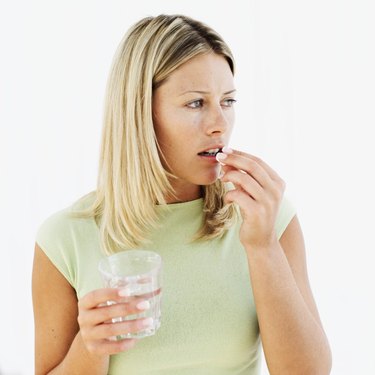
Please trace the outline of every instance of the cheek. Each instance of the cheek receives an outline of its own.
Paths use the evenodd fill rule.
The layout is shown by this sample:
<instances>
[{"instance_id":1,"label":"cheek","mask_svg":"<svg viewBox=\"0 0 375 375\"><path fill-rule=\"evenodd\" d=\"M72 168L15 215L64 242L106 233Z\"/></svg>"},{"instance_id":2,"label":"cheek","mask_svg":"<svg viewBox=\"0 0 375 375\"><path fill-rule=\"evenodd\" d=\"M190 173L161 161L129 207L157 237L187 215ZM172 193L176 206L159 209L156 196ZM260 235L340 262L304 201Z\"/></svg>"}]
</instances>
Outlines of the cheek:
<instances>
[{"instance_id":1,"label":"cheek","mask_svg":"<svg viewBox=\"0 0 375 375\"><path fill-rule=\"evenodd\" d=\"M233 111L232 112L231 114L228 114L227 119L228 126L227 135L230 136L232 131L234 127L235 119L235 115Z\"/></svg>"},{"instance_id":2,"label":"cheek","mask_svg":"<svg viewBox=\"0 0 375 375\"><path fill-rule=\"evenodd\" d=\"M168 119L159 123L155 128L155 132L158 140L161 145L162 143L167 147L173 148L172 144L173 145L179 145L175 147L180 147L184 148L188 147L190 142L196 137L200 124L199 118L192 118L192 116L184 116L172 115L168 117Z\"/></svg>"},{"instance_id":3,"label":"cheek","mask_svg":"<svg viewBox=\"0 0 375 375\"><path fill-rule=\"evenodd\" d=\"M166 126L165 122L163 127L160 126L155 130L157 139L161 149L168 162L172 163L178 159L181 159L186 152L186 146L189 142L188 138L181 129L177 126Z\"/></svg>"},{"instance_id":4,"label":"cheek","mask_svg":"<svg viewBox=\"0 0 375 375\"><path fill-rule=\"evenodd\" d=\"M170 144L170 142L173 137L172 130L170 126L168 126L168 122L164 121L161 117L156 121L154 121L154 127L157 140L159 144L162 148L163 149Z\"/></svg>"},{"instance_id":5,"label":"cheek","mask_svg":"<svg viewBox=\"0 0 375 375\"><path fill-rule=\"evenodd\" d=\"M230 128L234 128L233 127L235 120L235 113L233 109L229 111L227 115L227 119L228 123L230 126Z\"/></svg>"}]
</instances>

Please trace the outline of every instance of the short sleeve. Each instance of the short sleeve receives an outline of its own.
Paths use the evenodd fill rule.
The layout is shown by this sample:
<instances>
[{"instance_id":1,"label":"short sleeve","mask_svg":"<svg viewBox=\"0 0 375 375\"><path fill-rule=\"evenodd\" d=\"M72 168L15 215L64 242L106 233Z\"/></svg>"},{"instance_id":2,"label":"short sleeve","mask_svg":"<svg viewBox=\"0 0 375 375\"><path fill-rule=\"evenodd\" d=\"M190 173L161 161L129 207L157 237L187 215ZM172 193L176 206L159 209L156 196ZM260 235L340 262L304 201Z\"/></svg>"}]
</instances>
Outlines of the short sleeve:
<instances>
[{"instance_id":1,"label":"short sleeve","mask_svg":"<svg viewBox=\"0 0 375 375\"><path fill-rule=\"evenodd\" d=\"M76 282L75 271L73 266L74 262L74 238L71 227L70 220L69 210L65 209L54 214L47 218L40 226L36 235L36 241L41 249L72 286L75 287Z\"/></svg>"},{"instance_id":2,"label":"short sleeve","mask_svg":"<svg viewBox=\"0 0 375 375\"><path fill-rule=\"evenodd\" d=\"M278 215L276 219L275 227L278 239L280 239L285 230L292 219L296 214L296 211L290 200L286 197L284 195L284 197L281 203Z\"/></svg>"}]
</instances>

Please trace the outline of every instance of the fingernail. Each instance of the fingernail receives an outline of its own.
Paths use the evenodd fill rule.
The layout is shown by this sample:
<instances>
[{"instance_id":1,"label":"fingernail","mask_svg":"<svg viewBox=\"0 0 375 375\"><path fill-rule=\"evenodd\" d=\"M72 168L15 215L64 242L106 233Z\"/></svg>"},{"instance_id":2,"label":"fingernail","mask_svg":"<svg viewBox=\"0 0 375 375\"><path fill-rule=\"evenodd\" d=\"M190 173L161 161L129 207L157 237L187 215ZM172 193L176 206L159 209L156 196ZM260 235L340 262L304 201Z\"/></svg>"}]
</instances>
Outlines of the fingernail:
<instances>
[{"instance_id":1,"label":"fingernail","mask_svg":"<svg viewBox=\"0 0 375 375\"><path fill-rule=\"evenodd\" d=\"M150 308L150 302L148 301L142 301L137 304L136 305L137 309L142 310L146 310Z\"/></svg>"},{"instance_id":2,"label":"fingernail","mask_svg":"<svg viewBox=\"0 0 375 375\"><path fill-rule=\"evenodd\" d=\"M222 148L222 152L226 154L232 154L233 152L234 151L230 148L226 146L225 146Z\"/></svg>"},{"instance_id":3,"label":"fingernail","mask_svg":"<svg viewBox=\"0 0 375 375\"><path fill-rule=\"evenodd\" d=\"M218 153L216 156L216 159L219 161L223 160L227 158L227 154L222 153Z\"/></svg>"},{"instance_id":4,"label":"fingernail","mask_svg":"<svg viewBox=\"0 0 375 375\"><path fill-rule=\"evenodd\" d=\"M154 319L150 317L142 321L141 325L145 327L149 326L152 326L154 322Z\"/></svg>"},{"instance_id":5,"label":"fingernail","mask_svg":"<svg viewBox=\"0 0 375 375\"><path fill-rule=\"evenodd\" d=\"M118 295L122 297L127 297L131 295L130 288L126 288L122 289L118 291Z\"/></svg>"}]
</instances>

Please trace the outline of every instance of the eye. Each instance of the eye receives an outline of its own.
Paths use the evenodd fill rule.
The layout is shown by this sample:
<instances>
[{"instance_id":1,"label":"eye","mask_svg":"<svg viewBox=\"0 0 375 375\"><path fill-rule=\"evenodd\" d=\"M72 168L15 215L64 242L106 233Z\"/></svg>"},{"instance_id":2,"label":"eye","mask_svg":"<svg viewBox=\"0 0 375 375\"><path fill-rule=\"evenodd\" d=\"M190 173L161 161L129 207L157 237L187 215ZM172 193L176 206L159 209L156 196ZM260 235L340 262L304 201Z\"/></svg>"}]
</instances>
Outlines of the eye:
<instances>
[{"instance_id":1,"label":"eye","mask_svg":"<svg viewBox=\"0 0 375 375\"><path fill-rule=\"evenodd\" d=\"M224 103L224 107L232 107L234 103L238 102L234 99L226 99L222 102Z\"/></svg>"},{"instance_id":2,"label":"eye","mask_svg":"<svg viewBox=\"0 0 375 375\"><path fill-rule=\"evenodd\" d=\"M196 100L187 104L187 107L194 109L199 108L203 106L203 99L198 99L200 100Z\"/></svg>"}]
</instances>

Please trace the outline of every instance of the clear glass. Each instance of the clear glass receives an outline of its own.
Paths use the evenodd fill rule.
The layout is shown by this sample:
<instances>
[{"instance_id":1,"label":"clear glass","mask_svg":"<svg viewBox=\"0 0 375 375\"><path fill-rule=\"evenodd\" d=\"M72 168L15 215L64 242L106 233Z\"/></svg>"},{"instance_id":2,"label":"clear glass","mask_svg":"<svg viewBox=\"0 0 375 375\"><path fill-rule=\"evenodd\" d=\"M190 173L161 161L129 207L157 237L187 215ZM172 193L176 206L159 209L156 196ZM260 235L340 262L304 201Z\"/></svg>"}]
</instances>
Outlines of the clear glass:
<instances>
[{"instance_id":1,"label":"clear glass","mask_svg":"<svg viewBox=\"0 0 375 375\"><path fill-rule=\"evenodd\" d=\"M124 297L130 299L135 296L140 297L150 303L150 309L143 311L138 314L134 314L123 317L112 319L113 323L135 319L151 317L154 321L153 325L140 331L117 336L116 339L135 338L142 338L148 336L154 335L160 326L161 314L162 280L162 258L156 253L151 251L139 250L126 250L104 258L99 263L99 270L102 276L105 287L126 289L128 297ZM114 304L114 301L108 301L107 304Z\"/></svg>"}]
</instances>

